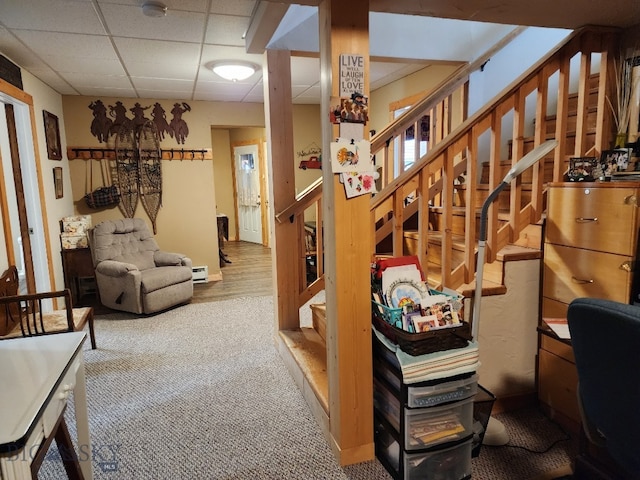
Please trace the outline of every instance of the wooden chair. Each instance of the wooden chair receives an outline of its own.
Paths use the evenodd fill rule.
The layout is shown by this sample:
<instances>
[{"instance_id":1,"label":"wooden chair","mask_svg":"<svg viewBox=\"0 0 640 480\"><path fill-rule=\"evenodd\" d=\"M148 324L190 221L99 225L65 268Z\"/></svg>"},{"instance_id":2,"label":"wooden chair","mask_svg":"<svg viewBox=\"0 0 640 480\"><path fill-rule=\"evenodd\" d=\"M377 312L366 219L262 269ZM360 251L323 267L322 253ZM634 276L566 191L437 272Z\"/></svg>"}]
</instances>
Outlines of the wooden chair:
<instances>
[{"instance_id":1,"label":"wooden chair","mask_svg":"<svg viewBox=\"0 0 640 480\"><path fill-rule=\"evenodd\" d=\"M11 266L0 278L0 340L4 339L76 331L82 331L88 322L92 349L96 349L94 328L93 307L87 307L73 308L71 294L69 289L59 291L20 295L16 295L18 288L18 274L15 266ZM43 300L50 300L54 302L64 301L65 308L48 312L43 309Z\"/></svg>"}]
</instances>

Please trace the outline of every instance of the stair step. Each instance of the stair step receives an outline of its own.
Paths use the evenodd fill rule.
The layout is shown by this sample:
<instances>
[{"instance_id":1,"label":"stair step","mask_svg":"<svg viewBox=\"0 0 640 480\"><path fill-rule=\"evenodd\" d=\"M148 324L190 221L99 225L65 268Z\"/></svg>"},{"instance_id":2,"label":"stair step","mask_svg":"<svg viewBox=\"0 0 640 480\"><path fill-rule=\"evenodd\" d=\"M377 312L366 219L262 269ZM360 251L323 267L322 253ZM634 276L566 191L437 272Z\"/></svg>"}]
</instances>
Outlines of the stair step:
<instances>
[{"instance_id":1,"label":"stair step","mask_svg":"<svg viewBox=\"0 0 640 480\"><path fill-rule=\"evenodd\" d=\"M485 296L500 295L505 294L507 290L505 285L491 280L486 275L483 275L482 290L482 295ZM428 265L428 282L431 288L438 289L442 287L442 281L438 265ZM470 299L474 294L475 288L475 280L469 284L464 284L457 288L455 290L463 296Z\"/></svg>"},{"instance_id":2,"label":"stair step","mask_svg":"<svg viewBox=\"0 0 640 480\"><path fill-rule=\"evenodd\" d=\"M312 312L312 324L313 328L318 334L322 339L322 340L326 342L326 303L320 304L311 304L310 308Z\"/></svg>"},{"instance_id":3,"label":"stair step","mask_svg":"<svg viewBox=\"0 0 640 480\"><path fill-rule=\"evenodd\" d=\"M509 244L500 250L496 255L496 259L503 262L534 259L538 259L542 257L542 253L539 249L522 246L515 244ZM456 235L452 235L452 240L453 248L457 250L465 251L464 236ZM441 245L442 241L442 236L441 232L429 232L429 244ZM405 232L405 234L414 235L417 240L417 232Z\"/></svg>"},{"instance_id":4,"label":"stair step","mask_svg":"<svg viewBox=\"0 0 640 480\"><path fill-rule=\"evenodd\" d=\"M511 261L538 259L542 257L542 251L536 247L532 248L530 244L540 245L540 234L536 232L531 232L530 237L525 239L522 244L509 244L496 253L496 261L485 264L483 273L483 293L485 289L487 294L501 294L505 292L503 284L505 263ZM427 270L430 284L437 285L441 284L440 268L441 264L440 260L442 240L442 232L429 231L428 263ZM456 265L463 262L466 250L464 236L453 234L452 239L452 264ZM413 255L418 253L415 247L418 237L418 231L405 231L405 247L412 243L414 247L407 250L404 254ZM462 286L458 291L464 295L476 288L474 284Z\"/></svg>"},{"instance_id":5,"label":"stair step","mask_svg":"<svg viewBox=\"0 0 640 480\"><path fill-rule=\"evenodd\" d=\"M283 357L290 371L298 370L302 379L308 383L322 409L327 413L329 412L328 380L327 371L326 344L312 328L301 328L293 330L282 330L278 332L280 338L290 355ZM304 385L299 386L304 392Z\"/></svg>"}]
</instances>

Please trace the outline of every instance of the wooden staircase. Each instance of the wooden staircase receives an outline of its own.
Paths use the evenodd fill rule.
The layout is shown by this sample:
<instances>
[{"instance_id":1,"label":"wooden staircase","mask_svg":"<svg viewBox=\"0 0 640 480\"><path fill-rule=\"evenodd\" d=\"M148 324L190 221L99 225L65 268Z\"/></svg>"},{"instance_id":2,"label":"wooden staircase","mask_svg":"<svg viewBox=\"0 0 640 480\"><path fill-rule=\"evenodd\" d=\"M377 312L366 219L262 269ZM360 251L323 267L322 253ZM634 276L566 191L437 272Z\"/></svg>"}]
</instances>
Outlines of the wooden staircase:
<instances>
[{"instance_id":1,"label":"wooden staircase","mask_svg":"<svg viewBox=\"0 0 640 480\"><path fill-rule=\"evenodd\" d=\"M482 289L483 296L493 294L500 304L488 311L492 321L499 323L520 308L528 311L528 322L507 322L498 325L499 335L488 335L486 349L504 349L502 333L508 329L512 338L522 338L535 329L537 298L530 302L536 293L525 292L527 298L522 302L522 291L535 286L510 288L514 276L534 278L540 269L533 262L519 261L539 259L547 183L561 181L571 156L597 156L609 147L613 134L611 113L606 104L605 94L612 91L611 72L617 36L615 31L588 27L575 32L479 111L454 126L443 114L452 110L453 92L460 88L465 91L471 68L457 71L434 91L371 139L371 152L383 168L383 188L370 201L371 233L374 239L371 257L380 254L398 256L414 253L418 256L431 284L458 290L473 299L479 218L478 211L484 200L501 182L507 170L529 151L549 138L560 139L559 144L553 151L509 185L488 211L485 273ZM330 340L342 336L341 323L319 321L311 328L280 328L281 354L291 370L315 416L328 432L331 418L328 387L332 372L327 366L327 358L336 358ZM296 202L277 214L277 222L298 231L299 241L292 248L291 256L299 262L296 278L289 278L290 292L277 296L278 305L294 303L301 307L324 287L322 261L324 249L320 235L316 244L319 266L316 281L308 286L306 270L304 210L314 208L316 212L316 232L322 232L322 184L320 180L296 197ZM394 177L394 143L407 141L405 132L412 126L418 132L423 115L430 115L434 124L447 126L434 135L427 154L405 171ZM504 366L487 363L486 386L504 372ZM570 79L577 75L577 92L570 94ZM526 109L531 97L535 100L534 113ZM598 75L590 76L594 62L598 62ZM509 274L510 265L521 265ZM572 66L572 59L577 59L578 67ZM460 185L460 175L467 177Z\"/></svg>"},{"instance_id":2,"label":"wooden staircase","mask_svg":"<svg viewBox=\"0 0 640 480\"><path fill-rule=\"evenodd\" d=\"M460 88L464 90L473 66L457 70L431 93L371 139L371 151L383 167L383 189L371 199L371 218L375 234L373 255L418 255L433 287L444 286L458 290L469 298L473 293L480 206L514 163L540 143L551 138L564 139L553 152L524 173L502 192L489 212L487 248L483 295L504 293L503 271L505 262L540 257L542 222L545 206L546 183L561 180L572 156L599 156L601 151L608 148L613 137L611 113L606 103L605 94L613 89L610 74L618 34L608 29L587 27L575 32L482 109L456 126L446 114L452 110L453 92ZM309 285L306 267L304 211L312 207L316 213L316 231L322 231L322 183L320 179L297 196L297 202L275 216L279 222L293 222L300 233L299 251L298 305L302 306L324 287L321 240L317 242L319 265L316 280ZM430 124L449 124L448 131L432 132L428 153L395 178L387 172L393 171L394 141L406 141L405 133L408 128L418 129L424 114L438 119ZM535 111L532 116L526 111L525 98L535 97ZM577 76L578 91L569 92L570 78ZM577 58L579 66L572 72L572 58ZM598 61L598 68L592 70L592 58Z\"/></svg>"},{"instance_id":3,"label":"wooden staircase","mask_svg":"<svg viewBox=\"0 0 640 480\"><path fill-rule=\"evenodd\" d=\"M523 174L500 194L489 214L488 266L497 261L540 257L541 241L541 222L544 214L546 183L561 180L572 156L597 156L609 146L611 117L605 103L604 93L610 86L607 81L608 61L614 40L610 33L586 29L576 33L561 46L536 65L515 85L508 88L500 98L460 125L411 169L389 184L372 202L377 234L377 254L396 255L416 254L420 257L427 270L430 283L435 286L444 285L470 295L474 289L475 249L479 219L479 207L516 161L546 139L562 138L555 151ZM569 61L573 56L580 59L578 91L568 95L570 70ZM489 136L491 145L483 157L489 160L478 162L480 135ZM533 118L527 118L524 98L536 96L536 111ZM593 54L600 55L599 73L587 75ZM553 73L560 77L556 98L550 92L550 78ZM479 182L459 182L461 166L465 166L466 180L479 176ZM502 291L485 281L484 294ZM600 48L591 50L582 46L597 38ZM511 128L505 128L502 124L507 113L513 117ZM533 134L525 137L526 125L533 124ZM493 280L502 285L501 279L496 275ZM507 131L512 133L504 142ZM503 141L505 154L501 155ZM505 269L495 268L496 273Z\"/></svg>"}]
</instances>

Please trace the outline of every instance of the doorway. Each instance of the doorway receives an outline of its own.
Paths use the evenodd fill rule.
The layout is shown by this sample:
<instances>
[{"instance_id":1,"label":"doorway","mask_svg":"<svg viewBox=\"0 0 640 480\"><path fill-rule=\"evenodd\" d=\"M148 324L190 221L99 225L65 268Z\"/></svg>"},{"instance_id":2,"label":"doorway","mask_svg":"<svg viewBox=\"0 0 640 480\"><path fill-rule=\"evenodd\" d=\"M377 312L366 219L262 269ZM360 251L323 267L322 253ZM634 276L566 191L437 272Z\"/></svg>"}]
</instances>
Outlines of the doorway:
<instances>
[{"instance_id":1,"label":"doorway","mask_svg":"<svg viewBox=\"0 0 640 480\"><path fill-rule=\"evenodd\" d=\"M3 176L1 191L3 216L2 221L5 240L7 264L17 266L20 282L20 293L51 290L51 283L43 212L41 208L40 188L35 156L31 116L33 112L30 106L0 91L0 106L2 110L0 117L0 154Z\"/></svg>"},{"instance_id":2,"label":"doorway","mask_svg":"<svg viewBox=\"0 0 640 480\"><path fill-rule=\"evenodd\" d=\"M261 177L259 143L233 147L237 198L238 220L238 240L247 242L263 244L263 235L262 216L263 200L261 194Z\"/></svg>"}]
</instances>

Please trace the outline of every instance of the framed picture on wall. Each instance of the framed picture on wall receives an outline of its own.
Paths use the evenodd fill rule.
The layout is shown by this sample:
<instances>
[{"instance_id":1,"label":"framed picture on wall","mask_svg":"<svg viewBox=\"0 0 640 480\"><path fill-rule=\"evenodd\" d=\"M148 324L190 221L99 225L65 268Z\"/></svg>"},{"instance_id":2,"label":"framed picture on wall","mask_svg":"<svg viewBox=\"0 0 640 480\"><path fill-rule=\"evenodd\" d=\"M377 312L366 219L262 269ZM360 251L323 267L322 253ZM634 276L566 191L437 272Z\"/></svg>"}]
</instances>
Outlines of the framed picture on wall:
<instances>
[{"instance_id":1,"label":"framed picture on wall","mask_svg":"<svg viewBox=\"0 0 640 480\"><path fill-rule=\"evenodd\" d=\"M62 167L54 167L53 170L54 186L55 194L55 198L58 199L63 197L63 184L62 171L63 171Z\"/></svg>"},{"instance_id":2,"label":"framed picture on wall","mask_svg":"<svg viewBox=\"0 0 640 480\"><path fill-rule=\"evenodd\" d=\"M60 135L59 128L58 117L51 113L43 110L44 124L48 158L54 160L61 160L62 158Z\"/></svg>"}]
</instances>

